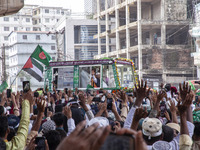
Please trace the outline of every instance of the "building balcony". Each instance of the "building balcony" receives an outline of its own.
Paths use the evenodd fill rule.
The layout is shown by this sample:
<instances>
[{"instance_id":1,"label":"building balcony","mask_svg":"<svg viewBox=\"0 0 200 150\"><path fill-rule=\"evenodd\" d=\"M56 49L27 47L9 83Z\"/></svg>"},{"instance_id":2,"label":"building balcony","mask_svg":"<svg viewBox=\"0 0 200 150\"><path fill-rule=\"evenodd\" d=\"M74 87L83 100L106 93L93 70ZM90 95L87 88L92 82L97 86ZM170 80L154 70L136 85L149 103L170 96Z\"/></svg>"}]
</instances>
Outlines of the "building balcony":
<instances>
[{"instance_id":1,"label":"building balcony","mask_svg":"<svg viewBox=\"0 0 200 150\"><path fill-rule=\"evenodd\" d=\"M185 45L165 45L163 48L163 45L141 45L141 49L145 50L152 49L159 49L157 50L161 49L160 50L164 49L171 50L178 50L189 49L189 46ZM93 58L98 59L105 57L115 57L118 55L116 54L121 55L125 55L127 52L127 48L122 48L124 49L120 49L117 53L117 51L113 51L111 52L98 55L97 55ZM133 46L128 48L128 53L136 53L138 50L138 45Z\"/></svg>"}]
</instances>

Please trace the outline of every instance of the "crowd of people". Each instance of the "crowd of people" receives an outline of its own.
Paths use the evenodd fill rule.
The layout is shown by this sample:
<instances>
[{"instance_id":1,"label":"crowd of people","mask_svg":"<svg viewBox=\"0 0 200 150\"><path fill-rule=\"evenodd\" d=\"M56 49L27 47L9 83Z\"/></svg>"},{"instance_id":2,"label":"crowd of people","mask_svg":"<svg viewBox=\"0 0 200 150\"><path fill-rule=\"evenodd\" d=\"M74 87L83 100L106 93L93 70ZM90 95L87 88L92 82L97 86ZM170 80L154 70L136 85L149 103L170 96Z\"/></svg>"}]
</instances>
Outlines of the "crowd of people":
<instances>
[{"instance_id":1,"label":"crowd of people","mask_svg":"<svg viewBox=\"0 0 200 150\"><path fill-rule=\"evenodd\" d=\"M57 90L54 88L53 92L48 92L43 89L38 89L34 91L12 93L9 99L5 91L1 95L0 110L0 150L39 150L99 150L124 150L128 149L143 150L196 150L200 149L200 122L193 122L193 111L198 109L200 100L195 98L195 94L185 82L179 85L179 92L169 84L161 85L159 91L152 90L147 87L147 83L141 80L135 87L131 93L123 90L113 91L103 89L91 91L83 91L76 89L75 91L67 90Z\"/></svg>"}]
</instances>

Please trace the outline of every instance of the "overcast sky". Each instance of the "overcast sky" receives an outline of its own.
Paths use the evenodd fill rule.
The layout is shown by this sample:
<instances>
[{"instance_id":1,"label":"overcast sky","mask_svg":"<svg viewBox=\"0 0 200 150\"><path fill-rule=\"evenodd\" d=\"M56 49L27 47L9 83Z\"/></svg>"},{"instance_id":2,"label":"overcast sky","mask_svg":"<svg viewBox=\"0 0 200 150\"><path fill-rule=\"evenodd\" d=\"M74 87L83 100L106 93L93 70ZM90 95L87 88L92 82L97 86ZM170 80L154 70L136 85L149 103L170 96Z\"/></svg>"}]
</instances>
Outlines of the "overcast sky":
<instances>
[{"instance_id":1,"label":"overcast sky","mask_svg":"<svg viewBox=\"0 0 200 150\"><path fill-rule=\"evenodd\" d=\"M25 4L33 4L47 6L55 6L67 8L72 9L73 14L75 12L83 12L84 10L84 0L25 0Z\"/></svg>"}]
</instances>

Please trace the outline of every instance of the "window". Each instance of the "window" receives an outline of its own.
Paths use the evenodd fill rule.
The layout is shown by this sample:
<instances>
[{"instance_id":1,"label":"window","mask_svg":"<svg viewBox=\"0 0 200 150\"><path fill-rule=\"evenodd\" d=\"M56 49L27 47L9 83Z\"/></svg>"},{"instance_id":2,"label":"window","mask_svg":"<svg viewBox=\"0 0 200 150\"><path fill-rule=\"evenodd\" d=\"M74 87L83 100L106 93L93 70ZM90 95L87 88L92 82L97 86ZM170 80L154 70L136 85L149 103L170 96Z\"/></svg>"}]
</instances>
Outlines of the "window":
<instances>
[{"instance_id":1,"label":"window","mask_svg":"<svg viewBox=\"0 0 200 150\"><path fill-rule=\"evenodd\" d=\"M45 13L49 13L49 9L45 9Z\"/></svg>"},{"instance_id":2,"label":"window","mask_svg":"<svg viewBox=\"0 0 200 150\"><path fill-rule=\"evenodd\" d=\"M7 41L8 41L8 37L6 36L4 36L4 40Z\"/></svg>"},{"instance_id":3,"label":"window","mask_svg":"<svg viewBox=\"0 0 200 150\"><path fill-rule=\"evenodd\" d=\"M30 22L30 18L26 18L26 22Z\"/></svg>"},{"instance_id":4,"label":"window","mask_svg":"<svg viewBox=\"0 0 200 150\"><path fill-rule=\"evenodd\" d=\"M34 23L37 24L37 20L35 20Z\"/></svg>"},{"instance_id":5,"label":"window","mask_svg":"<svg viewBox=\"0 0 200 150\"><path fill-rule=\"evenodd\" d=\"M51 50L55 50L55 46L51 46Z\"/></svg>"},{"instance_id":6,"label":"window","mask_svg":"<svg viewBox=\"0 0 200 150\"><path fill-rule=\"evenodd\" d=\"M55 57L52 57L52 60L55 61Z\"/></svg>"},{"instance_id":7,"label":"window","mask_svg":"<svg viewBox=\"0 0 200 150\"><path fill-rule=\"evenodd\" d=\"M36 40L40 40L40 35L36 35Z\"/></svg>"},{"instance_id":8,"label":"window","mask_svg":"<svg viewBox=\"0 0 200 150\"><path fill-rule=\"evenodd\" d=\"M26 31L30 31L30 27L28 27L27 26Z\"/></svg>"},{"instance_id":9,"label":"window","mask_svg":"<svg viewBox=\"0 0 200 150\"><path fill-rule=\"evenodd\" d=\"M27 39L27 35L23 35L23 39Z\"/></svg>"},{"instance_id":10,"label":"window","mask_svg":"<svg viewBox=\"0 0 200 150\"><path fill-rule=\"evenodd\" d=\"M45 28L45 31L49 31L49 28Z\"/></svg>"},{"instance_id":11,"label":"window","mask_svg":"<svg viewBox=\"0 0 200 150\"><path fill-rule=\"evenodd\" d=\"M9 21L9 17L4 17L4 21Z\"/></svg>"},{"instance_id":12,"label":"window","mask_svg":"<svg viewBox=\"0 0 200 150\"><path fill-rule=\"evenodd\" d=\"M14 31L17 31L19 29L16 27L14 27Z\"/></svg>"},{"instance_id":13,"label":"window","mask_svg":"<svg viewBox=\"0 0 200 150\"><path fill-rule=\"evenodd\" d=\"M56 12L58 14L60 14L60 10L58 8Z\"/></svg>"},{"instance_id":14,"label":"window","mask_svg":"<svg viewBox=\"0 0 200 150\"><path fill-rule=\"evenodd\" d=\"M18 18L14 17L14 21L18 21Z\"/></svg>"},{"instance_id":15,"label":"window","mask_svg":"<svg viewBox=\"0 0 200 150\"><path fill-rule=\"evenodd\" d=\"M48 23L49 23L49 18L45 18L45 22Z\"/></svg>"},{"instance_id":16,"label":"window","mask_svg":"<svg viewBox=\"0 0 200 150\"><path fill-rule=\"evenodd\" d=\"M35 10L34 13L35 16L37 14L37 10Z\"/></svg>"},{"instance_id":17,"label":"window","mask_svg":"<svg viewBox=\"0 0 200 150\"><path fill-rule=\"evenodd\" d=\"M56 38L53 34L51 37L52 40L55 40Z\"/></svg>"},{"instance_id":18,"label":"window","mask_svg":"<svg viewBox=\"0 0 200 150\"><path fill-rule=\"evenodd\" d=\"M57 19L57 22L59 22L59 19Z\"/></svg>"},{"instance_id":19,"label":"window","mask_svg":"<svg viewBox=\"0 0 200 150\"><path fill-rule=\"evenodd\" d=\"M61 11L61 14L64 15L64 11Z\"/></svg>"},{"instance_id":20,"label":"window","mask_svg":"<svg viewBox=\"0 0 200 150\"><path fill-rule=\"evenodd\" d=\"M4 27L4 31L9 31L9 27Z\"/></svg>"}]
</instances>

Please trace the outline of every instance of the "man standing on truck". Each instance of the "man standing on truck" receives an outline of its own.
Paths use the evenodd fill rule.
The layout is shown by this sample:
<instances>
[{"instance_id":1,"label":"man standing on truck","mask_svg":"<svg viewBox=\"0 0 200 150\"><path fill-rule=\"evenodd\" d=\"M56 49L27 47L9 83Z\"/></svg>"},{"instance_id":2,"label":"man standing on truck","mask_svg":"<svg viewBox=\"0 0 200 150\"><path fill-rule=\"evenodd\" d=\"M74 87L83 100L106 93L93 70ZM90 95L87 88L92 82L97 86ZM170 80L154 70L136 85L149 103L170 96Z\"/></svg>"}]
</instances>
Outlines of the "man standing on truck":
<instances>
[{"instance_id":1,"label":"man standing on truck","mask_svg":"<svg viewBox=\"0 0 200 150\"><path fill-rule=\"evenodd\" d=\"M100 87L100 73L98 73L100 72L96 73L96 69L94 68L92 68L92 74L91 81L91 85L95 88Z\"/></svg>"}]
</instances>

